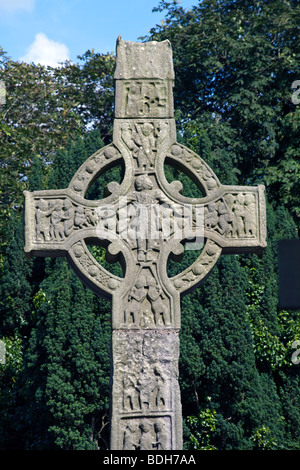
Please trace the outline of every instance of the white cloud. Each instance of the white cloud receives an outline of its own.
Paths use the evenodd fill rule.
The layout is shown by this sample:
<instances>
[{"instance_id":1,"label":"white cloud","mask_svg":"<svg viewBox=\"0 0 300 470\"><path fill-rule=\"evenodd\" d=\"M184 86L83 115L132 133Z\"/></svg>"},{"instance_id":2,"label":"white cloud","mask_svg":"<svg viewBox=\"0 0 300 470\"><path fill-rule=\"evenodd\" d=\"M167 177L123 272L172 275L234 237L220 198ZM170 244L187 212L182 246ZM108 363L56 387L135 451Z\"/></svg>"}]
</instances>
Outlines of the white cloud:
<instances>
[{"instance_id":1,"label":"white cloud","mask_svg":"<svg viewBox=\"0 0 300 470\"><path fill-rule=\"evenodd\" d=\"M38 33L35 37L35 40L29 48L25 56L19 59L22 61L29 63L34 62L35 64L48 65L54 67L59 66L59 63L69 60L69 51L66 45L52 40L48 39L46 35L42 33Z\"/></svg>"},{"instance_id":2,"label":"white cloud","mask_svg":"<svg viewBox=\"0 0 300 470\"><path fill-rule=\"evenodd\" d=\"M33 11L35 3L35 0L0 0L0 9L7 12L15 12L19 10L32 11Z\"/></svg>"}]
</instances>

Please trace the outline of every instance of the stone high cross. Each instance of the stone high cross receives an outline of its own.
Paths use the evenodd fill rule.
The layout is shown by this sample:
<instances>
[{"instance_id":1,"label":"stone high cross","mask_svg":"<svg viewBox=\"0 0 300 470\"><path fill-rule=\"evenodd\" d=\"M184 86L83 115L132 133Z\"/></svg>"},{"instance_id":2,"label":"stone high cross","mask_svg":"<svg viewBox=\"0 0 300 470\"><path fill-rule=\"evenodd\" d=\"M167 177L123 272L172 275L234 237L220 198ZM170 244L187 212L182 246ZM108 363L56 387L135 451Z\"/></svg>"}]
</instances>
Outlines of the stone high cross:
<instances>
[{"instance_id":1,"label":"stone high cross","mask_svg":"<svg viewBox=\"0 0 300 470\"><path fill-rule=\"evenodd\" d=\"M115 111L113 142L91 155L78 170L66 189L25 192L25 252L38 256L65 256L80 278L99 295L112 298L111 421L111 450L178 450L182 448L182 424L180 392L178 382L179 335L180 325L180 296L198 286L207 276L222 253L260 252L265 247L266 227L264 186L223 186L210 167L196 154L176 141L172 88L174 79L171 45L169 41L142 43L127 42L118 37L115 77ZM123 161L125 170L122 183L110 182L107 187L109 194L100 201L86 200L85 195L90 186L100 174ZM186 172L202 189L204 197L197 199L184 197L180 181L167 182L164 172L164 163L172 163ZM170 256L178 260L186 242L190 244L203 240L203 248L195 262L182 272L173 277L167 276L167 263ZM92 255L87 246L87 242L105 244L111 262L119 259L123 265L124 277L115 276L102 267Z\"/></svg>"}]
</instances>

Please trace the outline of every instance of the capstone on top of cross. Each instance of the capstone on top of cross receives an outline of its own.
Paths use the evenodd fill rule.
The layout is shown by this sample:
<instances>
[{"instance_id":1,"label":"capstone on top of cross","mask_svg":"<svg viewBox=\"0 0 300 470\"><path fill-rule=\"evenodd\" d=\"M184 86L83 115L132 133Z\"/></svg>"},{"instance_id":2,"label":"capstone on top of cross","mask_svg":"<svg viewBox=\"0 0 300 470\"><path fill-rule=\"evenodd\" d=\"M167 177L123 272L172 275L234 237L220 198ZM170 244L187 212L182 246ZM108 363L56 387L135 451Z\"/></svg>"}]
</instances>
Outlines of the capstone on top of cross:
<instances>
[{"instance_id":1,"label":"capstone on top of cross","mask_svg":"<svg viewBox=\"0 0 300 470\"><path fill-rule=\"evenodd\" d=\"M152 41L144 43L125 41L119 36L117 43L116 67L114 75L115 80L134 79L147 79L174 80L174 75L171 43L167 40L160 42Z\"/></svg>"}]
</instances>

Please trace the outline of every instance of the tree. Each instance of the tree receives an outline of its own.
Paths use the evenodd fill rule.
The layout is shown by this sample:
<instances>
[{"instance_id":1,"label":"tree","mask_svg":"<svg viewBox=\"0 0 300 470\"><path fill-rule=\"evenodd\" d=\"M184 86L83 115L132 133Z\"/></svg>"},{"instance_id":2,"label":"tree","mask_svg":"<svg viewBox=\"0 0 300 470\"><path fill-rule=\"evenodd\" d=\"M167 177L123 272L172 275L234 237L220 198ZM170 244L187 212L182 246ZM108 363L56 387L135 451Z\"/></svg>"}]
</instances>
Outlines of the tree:
<instances>
[{"instance_id":1,"label":"tree","mask_svg":"<svg viewBox=\"0 0 300 470\"><path fill-rule=\"evenodd\" d=\"M98 298L80 282L65 260L39 259L27 260L24 253L22 220L16 211L16 222L11 224L12 240L7 245L1 278L1 335L12 352L5 367L1 367L0 407L5 411L0 421L0 431L4 448L71 449L95 449L108 447L108 412L110 365L109 356L110 334L110 306L108 302ZM76 169L87 159L87 151L92 153L103 146L98 131L88 132L84 140L80 137L73 141L69 139L65 149L56 151L50 172L44 178L40 159L34 159L29 184L29 190L39 189L47 184L54 188L67 186Z\"/></svg>"},{"instance_id":2,"label":"tree","mask_svg":"<svg viewBox=\"0 0 300 470\"><path fill-rule=\"evenodd\" d=\"M207 133L213 145L213 161L218 168L221 155L219 149L230 154L241 184L266 183L269 198L286 206L299 224L299 164L298 160L300 107L292 101L293 84L299 77L300 46L297 40L300 15L299 2L274 0L255 1L225 0L203 0L186 12L177 2L161 1L155 11L166 11L166 20L151 30L145 39L156 40L168 39L172 42L176 82L175 87L175 104L179 128L192 134ZM222 137L222 146L217 144L215 134Z\"/></svg>"},{"instance_id":3,"label":"tree","mask_svg":"<svg viewBox=\"0 0 300 470\"><path fill-rule=\"evenodd\" d=\"M112 77L114 62L112 54L101 55L90 51L80 58L84 63L72 64L68 62L57 68L11 61L2 48L0 51L0 78L6 85L6 102L0 106L0 135L1 139L0 158L1 165L0 184L1 203L0 208L0 233L1 247L3 251L7 239L6 228L12 211L22 211L23 203L23 191L27 188L33 160L38 157L41 161L45 178L56 151L64 150L70 140L74 141L78 135L82 135L88 128L101 130L101 134L108 140L112 129L113 81Z\"/></svg>"},{"instance_id":4,"label":"tree","mask_svg":"<svg viewBox=\"0 0 300 470\"><path fill-rule=\"evenodd\" d=\"M109 349L110 327L107 309L103 310L91 292L83 286L64 260L60 259L47 263L46 276L39 289L43 294L43 299L35 313L37 321L31 335L30 348L27 355L28 365L27 373L31 379L28 393L34 397L31 413L31 444L38 448L59 448L69 450L97 449L101 445L105 448L105 442L100 443L99 433L108 414L109 370Z\"/></svg>"}]
</instances>

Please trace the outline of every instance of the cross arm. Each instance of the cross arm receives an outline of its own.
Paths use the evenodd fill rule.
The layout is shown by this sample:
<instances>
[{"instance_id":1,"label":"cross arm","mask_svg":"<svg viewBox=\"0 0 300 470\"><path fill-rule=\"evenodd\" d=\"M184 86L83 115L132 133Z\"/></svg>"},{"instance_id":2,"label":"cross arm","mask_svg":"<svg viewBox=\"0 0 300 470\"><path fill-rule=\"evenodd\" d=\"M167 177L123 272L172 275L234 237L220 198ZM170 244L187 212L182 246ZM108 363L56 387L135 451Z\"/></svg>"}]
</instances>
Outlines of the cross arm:
<instances>
[{"instance_id":1,"label":"cross arm","mask_svg":"<svg viewBox=\"0 0 300 470\"><path fill-rule=\"evenodd\" d=\"M65 256L68 251L75 242L83 237L84 231L84 238L96 238L96 227L98 220L97 208L100 202L94 201L88 201L77 195L69 188L61 190L47 190L30 192L24 190L25 202L25 252L35 256L52 257Z\"/></svg>"},{"instance_id":2,"label":"cross arm","mask_svg":"<svg viewBox=\"0 0 300 470\"><path fill-rule=\"evenodd\" d=\"M255 187L249 186L228 186L222 185L218 192L218 196L205 204L204 219L204 237L216 242L223 250L223 254L233 254L251 252L260 254L266 246L266 218L265 195L265 187L261 185Z\"/></svg>"},{"instance_id":3,"label":"cross arm","mask_svg":"<svg viewBox=\"0 0 300 470\"><path fill-rule=\"evenodd\" d=\"M262 184L256 187L238 186L226 186L220 185L217 191L214 195L204 206L203 218L204 230L203 232L204 244L203 248L199 256L192 265L177 275L171 278L170 281L179 294L185 294L195 289L199 284L205 280L218 260L221 254L255 253L260 254L266 246L266 222L265 189Z\"/></svg>"}]
</instances>

